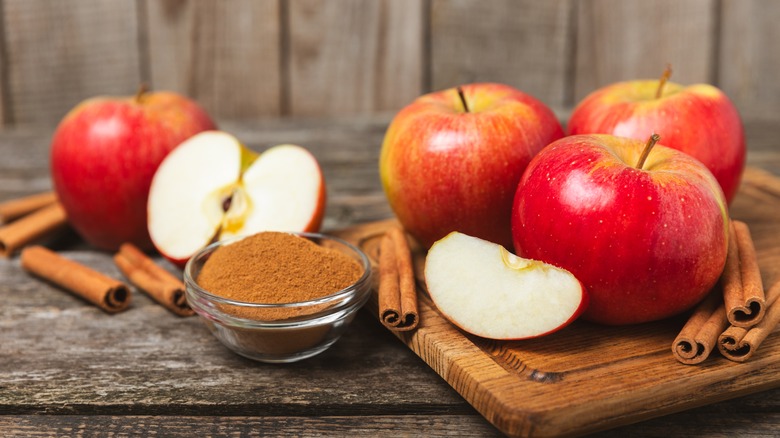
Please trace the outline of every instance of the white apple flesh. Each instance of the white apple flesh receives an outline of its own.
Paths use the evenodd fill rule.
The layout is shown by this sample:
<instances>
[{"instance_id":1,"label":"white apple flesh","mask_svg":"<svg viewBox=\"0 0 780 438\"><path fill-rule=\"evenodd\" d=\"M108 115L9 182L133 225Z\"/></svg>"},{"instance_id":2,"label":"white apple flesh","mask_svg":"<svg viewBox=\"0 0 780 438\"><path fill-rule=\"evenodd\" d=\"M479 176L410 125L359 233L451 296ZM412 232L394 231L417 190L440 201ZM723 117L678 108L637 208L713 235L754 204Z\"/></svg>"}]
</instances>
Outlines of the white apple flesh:
<instances>
[{"instance_id":1,"label":"white apple flesh","mask_svg":"<svg viewBox=\"0 0 780 438\"><path fill-rule=\"evenodd\" d=\"M180 265L184 263L197 251L211 242L262 231L317 231L321 223L325 200L325 184L318 162L306 149L293 145L281 145L273 147L258 155L245 147L232 135L217 131L210 131L196 135L183 143L164 159L152 181L148 206L148 223L152 242L162 255Z\"/></svg>"},{"instance_id":2,"label":"white apple flesh","mask_svg":"<svg viewBox=\"0 0 780 438\"><path fill-rule=\"evenodd\" d=\"M433 244L427 255L425 269L425 279L429 294L441 313L454 324L470 334L492 339L513 340L531 338L554 332L575 320L587 308L588 297L582 284L570 272L545 263L516 256L497 244L458 232L453 232Z\"/></svg>"}]
</instances>

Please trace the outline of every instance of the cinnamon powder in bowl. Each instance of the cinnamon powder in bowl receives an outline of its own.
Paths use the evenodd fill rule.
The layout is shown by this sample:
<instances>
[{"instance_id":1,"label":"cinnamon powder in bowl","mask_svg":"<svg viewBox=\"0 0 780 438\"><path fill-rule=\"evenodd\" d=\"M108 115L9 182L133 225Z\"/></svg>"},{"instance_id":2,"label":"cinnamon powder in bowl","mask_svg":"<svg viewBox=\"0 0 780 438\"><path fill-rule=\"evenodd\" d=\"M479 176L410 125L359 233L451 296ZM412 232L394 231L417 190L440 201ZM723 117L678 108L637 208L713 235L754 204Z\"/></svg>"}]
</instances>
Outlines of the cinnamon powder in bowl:
<instances>
[{"instance_id":1,"label":"cinnamon powder in bowl","mask_svg":"<svg viewBox=\"0 0 780 438\"><path fill-rule=\"evenodd\" d=\"M325 350L339 338L360 307L367 301L370 291L370 263L363 252L344 241L320 234L263 232L251 236L212 244L193 256L186 266L184 275L188 301L216 337L229 348L246 357L266 362L291 362L313 356Z\"/></svg>"}]
</instances>

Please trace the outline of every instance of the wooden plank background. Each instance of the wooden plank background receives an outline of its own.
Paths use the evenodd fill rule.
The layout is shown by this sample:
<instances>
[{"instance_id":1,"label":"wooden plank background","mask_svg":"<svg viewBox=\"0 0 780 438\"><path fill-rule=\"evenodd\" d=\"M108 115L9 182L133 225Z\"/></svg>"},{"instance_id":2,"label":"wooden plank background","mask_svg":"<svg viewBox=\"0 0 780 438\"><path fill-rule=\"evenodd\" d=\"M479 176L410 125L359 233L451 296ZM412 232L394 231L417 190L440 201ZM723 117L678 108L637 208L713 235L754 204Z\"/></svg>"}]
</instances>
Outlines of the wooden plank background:
<instances>
[{"instance_id":1,"label":"wooden plank background","mask_svg":"<svg viewBox=\"0 0 780 438\"><path fill-rule=\"evenodd\" d=\"M719 86L734 100L744 117L780 121L780 81L775 80L780 67L780 27L780 2L769 0L491 0L229 0L217 2L204 0L80 0L72 3L43 0L0 0L0 129L24 126L54 126L69 109L85 98L103 94L130 95L145 81L155 89L172 89L198 99L217 120L251 121L265 118L392 113L425 92L474 81L496 81L510 84L541 99L564 116L587 92L614 81L657 77L667 62L674 66L673 80L683 83L707 82Z\"/></svg>"}]
</instances>

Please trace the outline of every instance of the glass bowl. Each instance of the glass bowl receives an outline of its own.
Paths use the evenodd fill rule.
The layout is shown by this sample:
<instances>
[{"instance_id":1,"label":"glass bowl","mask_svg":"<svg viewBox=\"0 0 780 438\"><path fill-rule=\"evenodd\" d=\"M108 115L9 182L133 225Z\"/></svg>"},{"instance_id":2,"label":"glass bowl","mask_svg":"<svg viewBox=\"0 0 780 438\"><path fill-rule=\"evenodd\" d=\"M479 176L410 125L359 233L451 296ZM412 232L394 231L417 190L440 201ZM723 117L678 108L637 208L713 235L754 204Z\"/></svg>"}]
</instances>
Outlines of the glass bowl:
<instances>
[{"instance_id":1,"label":"glass bowl","mask_svg":"<svg viewBox=\"0 0 780 438\"><path fill-rule=\"evenodd\" d=\"M368 258L360 249L338 238L316 233L290 233L307 239L319 245L334 249L356 260L363 269L362 275L355 283L342 290L314 300L281 304L267 304L238 301L213 294L199 286L196 281L204 264L217 249L241 239L241 237L214 243L197 252L186 264L183 275L188 303L201 318L217 339L234 352L257 361L273 363L288 363L308 358L323 352L339 339L357 312L368 300L371 289L371 266ZM283 319L262 319L263 312L272 314L279 311L295 312L296 316Z\"/></svg>"}]
</instances>

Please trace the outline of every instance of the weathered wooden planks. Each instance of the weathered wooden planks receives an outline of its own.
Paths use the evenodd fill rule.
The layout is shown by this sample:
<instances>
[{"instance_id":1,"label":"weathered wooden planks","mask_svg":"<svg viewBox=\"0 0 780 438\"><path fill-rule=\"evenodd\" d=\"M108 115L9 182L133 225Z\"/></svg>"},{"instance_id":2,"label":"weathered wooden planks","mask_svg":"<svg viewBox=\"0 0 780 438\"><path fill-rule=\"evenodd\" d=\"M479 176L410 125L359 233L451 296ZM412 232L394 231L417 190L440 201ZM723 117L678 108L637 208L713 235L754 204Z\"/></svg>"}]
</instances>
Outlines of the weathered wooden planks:
<instances>
[{"instance_id":1,"label":"weathered wooden planks","mask_svg":"<svg viewBox=\"0 0 780 438\"><path fill-rule=\"evenodd\" d=\"M354 114L364 112L377 112L397 110L422 93L424 64L423 53L424 36L423 3L417 0L338 0L327 2L304 0L289 0L289 82L289 113L293 115Z\"/></svg>"},{"instance_id":2,"label":"weathered wooden planks","mask_svg":"<svg viewBox=\"0 0 780 438\"><path fill-rule=\"evenodd\" d=\"M4 115L6 123L21 126L27 125L52 126L70 109L82 100L92 96L106 94L121 95L134 93L141 81L140 56L138 44L138 16L135 2L116 2L109 0L89 0L78 2L52 2L37 0L26 1L4 1L2 5L5 45L1 60L4 72Z\"/></svg>"},{"instance_id":3,"label":"weathered wooden planks","mask_svg":"<svg viewBox=\"0 0 780 438\"><path fill-rule=\"evenodd\" d=\"M780 69L780 52L776 49L780 38L780 30L777 26L777 16L780 12L780 3L757 0L723 0L721 14L720 49L718 55L717 80L723 89L733 100L744 117L776 120L780 114L780 84L777 80L777 73Z\"/></svg>"},{"instance_id":4,"label":"weathered wooden planks","mask_svg":"<svg viewBox=\"0 0 780 438\"><path fill-rule=\"evenodd\" d=\"M281 416L110 416L37 415L19 419L0 417L0 431L4 431L6 436L67 436L99 430L101 434L115 436L157 436L189 438L195 436L241 436L252 437L275 436L353 436L357 435L377 437L406 436L420 436L422 430L426 437L470 436L483 438L504 436L491 425L476 417L459 415L434 416L423 414L405 416L377 414L368 416L352 417L338 416L334 417L322 416L305 417Z\"/></svg>"},{"instance_id":5,"label":"weathered wooden planks","mask_svg":"<svg viewBox=\"0 0 780 438\"><path fill-rule=\"evenodd\" d=\"M541 2L505 0L488 2L464 0L459 1L433 0L432 4L430 26L430 46L431 89L436 90L471 82L499 82L511 85L530 94L555 108L562 108L570 104L570 85L573 63L571 57L574 42L572 22L573 4L567 0L558 0Z\"/></svg>"},{"instance_id":6,"label":"weathered wooden planks","mask_svg":"<svg viewBox=\"0 0 780 438\"><path fill-rule=\"evenodd\" d=\"M658 79L667 63L671 63L673 67L673 81L685 84L702 82L714 83L714 58L717 41L716 4L715 0L694 0L681 2L673 0L664 0L655 2L611 0L587 0L577 3L577 33L576 66L574 78L574 96L577 101L595 89L613 82L637 79Z\"/></svg>"},{"instance_id":7,"label":"weathered wooden planks","mask_svg":"<svg viewBox=\"0 0 780 438\"><path fill-rule=\"evenodd\" d=\"M349 411L352 415L405 414L420 409L443 409L466 414L470 411L450 389L437 384L437 377L429 370L420 370L416 359L404 353L402 345L389 341L389 335L364 315L333 348L312 360L285 366L262 365L242 358L223 347L197 318L177 318L142 294L135 294L133 307L121 314L108 315L68 293L29 277L15 261L0 262L0 295L4 304L0 309L0 388L0 412L5 415L46 413L88 415L136 414L141 415L339 415ZM121 278L109 255L89 250L60 252L65 256L86 264L108 275ZM366 348L370 339L385 339L386 346ZM370 391L357 382L372 382Z\"/></svg>"},{"instance_id":8,"label":"weathered wooden planks","mask_svg":"<svg viewBox=\"0 0 780 438\"><path fill-rule=\"evenodd\" d=\"M198 100L212 116L218 119L243 119L281 115L282 84L281 73L281 43L280 2L276 0L246 0L223 2L143 0L146 27L144 51L147 55L148 80L155 89L175 90Z\"/></svg>"},{"instance_id":9,"label":"weathered wooden planks","mask_svg":"<svg viewBox=\"0 0 780 438\"><path fill-rule=\"evenodd\" d=\"M363 311L347 335L325 356L290 367L255 364L229 353L214 340L196 319L178 319L140 294L133 298L135 306L121 320L108 316L68 294L26 276L15 260L0 263L0 436L65 436L94 433L181 436L242 434L246 436L300 435L443 436L490 436L496 430L434 371ZM226 128L257 151L285 141L308 146L322 163L329 189L327 229L386 218L392 215L381 191L376 160L388 117L343 117L326 119L280 120L224 124ZM652 419L597 434L606 437L669 437L670 431L681 436L775 436L780 419L780 390L775 389ZM48 146L50 130L17 130L0 134L0 201L48 189ZM780 126L771 122L748 123L749 162L780 175L780 154L777 147ZM54 242L55 249L118 276L107 254L96 253L70 234Z\"/></svg>"},{"instance_id":10,"label":"weathered wooden planks","mask_svg":"<svg viewBox=\"0 0 780 438\"><path fill-rule=\"evenodd\" d=\"M42 0L1 0L0 5L0 127L32 125L51 127L78 101L100 94L126 95L134 93L141 81L149 81L155 89L172 89L198 99L218 120L251 120L281 116L313 116L394 112L422 93L472 81L499 81L518 87L564 113L595 88L617 80L658 77L668 61L674 65L673 80L683 83L710 82L723 88L748 118L780 119L780 87L774 79L780 61L775 50L780 34L773 25L780 17L780 6L760 0L699 0L681 1L605 0L497 1L467 0L235 0L225 3L190 0L80 1L73 5Z\"/></svg>"}]
</instances>

